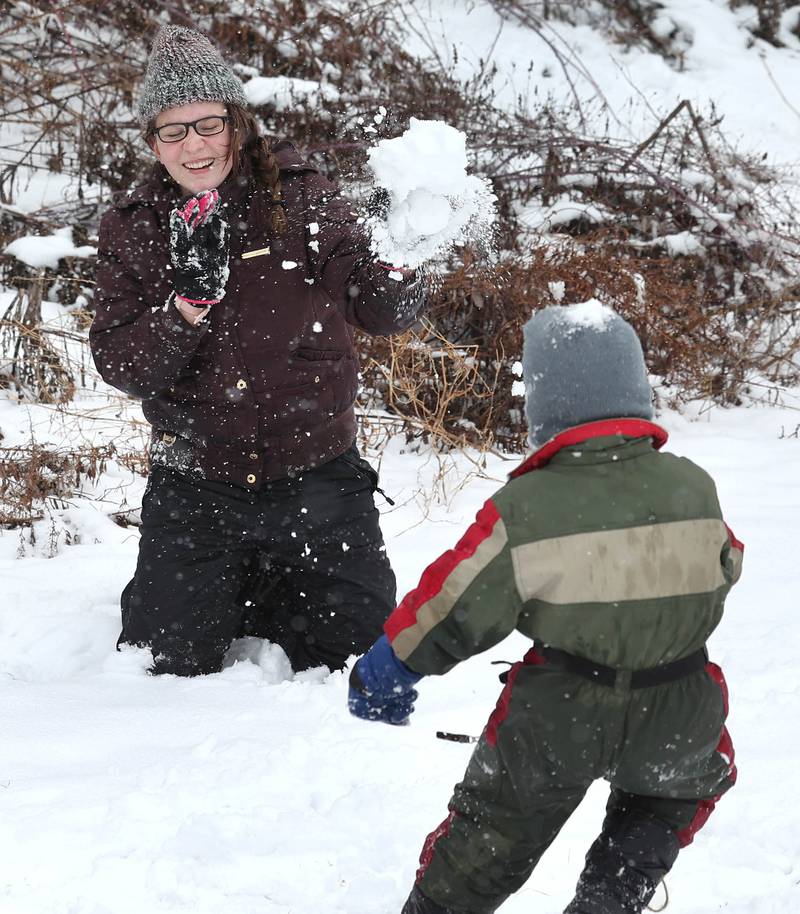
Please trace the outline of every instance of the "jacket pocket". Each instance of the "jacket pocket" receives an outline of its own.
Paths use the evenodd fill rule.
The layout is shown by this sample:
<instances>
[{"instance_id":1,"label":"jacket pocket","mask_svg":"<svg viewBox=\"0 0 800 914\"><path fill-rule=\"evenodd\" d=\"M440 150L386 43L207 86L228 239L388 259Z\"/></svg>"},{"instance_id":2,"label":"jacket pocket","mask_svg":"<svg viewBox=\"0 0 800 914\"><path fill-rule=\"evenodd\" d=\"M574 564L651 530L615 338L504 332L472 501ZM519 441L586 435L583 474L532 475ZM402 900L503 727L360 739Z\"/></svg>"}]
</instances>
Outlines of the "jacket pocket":
<instances>
[{"instance_id":1,"label":"jacket pocket","mask_svg":"<svg viewBox=\"0 0 800 914\"><path fill-rule=\"evenodd\" d=\"M358 367L353 354L349 351L337 349L325 349L302 346L292 352L290 371L310 382L325 389L330 393L327 399L329 415L336 415L353 405L358 392Z\"/></svg>"}]
</instances>

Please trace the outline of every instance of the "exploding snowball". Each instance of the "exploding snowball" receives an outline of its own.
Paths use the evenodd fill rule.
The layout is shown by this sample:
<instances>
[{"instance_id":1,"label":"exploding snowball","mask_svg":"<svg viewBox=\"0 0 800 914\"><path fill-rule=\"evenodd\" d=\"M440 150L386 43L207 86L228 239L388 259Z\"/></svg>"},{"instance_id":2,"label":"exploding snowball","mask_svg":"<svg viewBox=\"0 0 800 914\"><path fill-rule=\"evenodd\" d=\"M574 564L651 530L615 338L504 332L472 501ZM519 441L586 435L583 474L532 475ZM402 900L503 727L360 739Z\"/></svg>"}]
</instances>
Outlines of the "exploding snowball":
<instances>
[{"instance_id":1,"label":"exploding snowball","mask_svg":"<svg viewBox=\"0 0 800 914\"><path fill-rule=\"evenodd\" d=\"M466 137L463 133L440 121L422 121L412 118L409 129L400 137L381 141L370 151L368 159L377 186L389 191L390 203L386 219L371 217L367 220L372 236L375 253L383 260L398 266L415 267L455 245L469 242L488 243L496 216L495 197L487 180L467 173Z\"/></svg>"}]
</instances>

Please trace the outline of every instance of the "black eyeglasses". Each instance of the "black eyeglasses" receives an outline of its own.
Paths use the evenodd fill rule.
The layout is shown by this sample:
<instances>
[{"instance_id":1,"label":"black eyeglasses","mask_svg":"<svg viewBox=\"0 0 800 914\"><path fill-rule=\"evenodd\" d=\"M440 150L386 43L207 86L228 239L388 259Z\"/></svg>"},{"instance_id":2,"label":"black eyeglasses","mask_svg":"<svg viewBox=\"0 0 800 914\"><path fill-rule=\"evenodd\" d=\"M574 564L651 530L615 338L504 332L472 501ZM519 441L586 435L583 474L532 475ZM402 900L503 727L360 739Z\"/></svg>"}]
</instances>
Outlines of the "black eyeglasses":
<instances>
[{"instance_id":1,"label":"black eyeglasses","mask_svg":"<svg viewBox=\"0 0 800 914\"><path fill-rule=\"evenodd\" d=\"M189 129L193 128L199 136L211 136L221 133L230 119L228 116L218 116L214 115L201 118L192 122L174 123L169 123L153 129L152 133L163 143L173 143L181 141L188 135Z\"/></svg>"}]
</instances>

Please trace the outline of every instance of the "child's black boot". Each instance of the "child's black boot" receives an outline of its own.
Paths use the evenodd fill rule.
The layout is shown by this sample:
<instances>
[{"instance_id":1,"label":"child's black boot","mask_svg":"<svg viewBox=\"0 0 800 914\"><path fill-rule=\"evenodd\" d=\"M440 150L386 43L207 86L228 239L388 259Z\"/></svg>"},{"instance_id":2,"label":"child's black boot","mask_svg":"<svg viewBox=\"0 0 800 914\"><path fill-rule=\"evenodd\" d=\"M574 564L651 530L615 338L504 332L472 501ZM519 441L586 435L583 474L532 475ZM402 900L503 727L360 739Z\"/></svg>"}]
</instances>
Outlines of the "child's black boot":
<instances>
[{"instance_id":1,"label":"child's black boot","mask_svg":"<svg viewBox=\"0 0 800 914\"><path fill-rule=\"evenodd\" d=\"M673 865L679 850L677 836L667 825L653 817L617 811L607 817L603 830L588 852L585 867L579 879L574 898L563 914L642 914L660 882Z\"/></svg>"}]
</instances>

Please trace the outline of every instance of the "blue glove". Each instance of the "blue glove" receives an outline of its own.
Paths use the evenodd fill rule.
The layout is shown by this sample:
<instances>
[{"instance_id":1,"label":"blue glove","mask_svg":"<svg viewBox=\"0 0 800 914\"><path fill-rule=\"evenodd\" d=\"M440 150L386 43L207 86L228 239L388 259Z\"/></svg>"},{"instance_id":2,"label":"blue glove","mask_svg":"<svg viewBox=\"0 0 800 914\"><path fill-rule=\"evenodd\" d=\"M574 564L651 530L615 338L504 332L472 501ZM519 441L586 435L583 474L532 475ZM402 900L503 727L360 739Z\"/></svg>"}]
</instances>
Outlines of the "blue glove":
<instances>
[{"instance_id":1,"label":"blue glove","mask_svg":"<svg viewBox=\"0 0 800 914\"><path fill-rule=\"evenodd\" d=\"M398 659L386 635L382 635L366 654L357 661L350 675L348 705L351 714L362 719L380 721L394 725L406 725L419 693L413 687L423 676L411 670Z\"/></svg>"}]
</instances>

